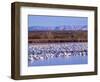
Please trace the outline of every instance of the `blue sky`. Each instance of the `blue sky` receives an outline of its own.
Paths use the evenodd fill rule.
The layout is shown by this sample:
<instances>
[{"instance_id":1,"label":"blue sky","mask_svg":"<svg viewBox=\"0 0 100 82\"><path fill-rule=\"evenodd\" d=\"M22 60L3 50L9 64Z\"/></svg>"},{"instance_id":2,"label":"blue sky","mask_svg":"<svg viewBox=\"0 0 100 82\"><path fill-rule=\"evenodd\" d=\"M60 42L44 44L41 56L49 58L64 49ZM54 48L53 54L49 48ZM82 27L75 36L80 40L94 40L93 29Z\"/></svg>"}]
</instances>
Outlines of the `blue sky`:
<instances>
[{"instance_id":1,"label":"blue sky","mask_svg":"<svg viewBox=\"0 0 100 82\"><path fill-rule=\"evenodd\" d=\"M61 26L65 25L66 26L74 26L72 25L79 26L83 26L88 24L88 18L86 17L69 17L65 16L67 17L63 16L43 16L39 15L41 16L37 15L29 15L28 18L28 26L29 28L32 27L34 28L34 26L41 26L39 28L41 29L39 30L44 29L41 27L47 27L47 28L51 26L52 27ZM70 30L70 27L69 28Z\"/></svg>"}]
</instances>

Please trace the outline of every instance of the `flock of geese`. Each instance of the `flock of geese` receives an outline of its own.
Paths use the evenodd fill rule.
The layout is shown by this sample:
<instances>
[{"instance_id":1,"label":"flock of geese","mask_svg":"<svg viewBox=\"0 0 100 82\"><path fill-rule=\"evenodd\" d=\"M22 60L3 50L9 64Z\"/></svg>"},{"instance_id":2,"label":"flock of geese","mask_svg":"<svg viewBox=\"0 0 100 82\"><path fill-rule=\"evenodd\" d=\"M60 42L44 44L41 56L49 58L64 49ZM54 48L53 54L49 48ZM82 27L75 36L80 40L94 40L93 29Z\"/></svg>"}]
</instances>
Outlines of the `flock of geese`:
<instances>
[{"instance_id":1,"label":"flock of geese","mask_svg":"<svg viewBox=\"0 0 100 82\"><path fill-rule=\"evenodd\" d=\"M28 56L28 60L31 61L44 60L46 60L52 58L56 58L61 57L66 58L72 56L87 56L87 50L83 50L85 51L81 51L69 52L62 52L64 53L61 52L57 54L52 54L46 53L48 54L37 55L31 54Z\"/></svg>"},{"instance_id":2,"label":"flock of geese","mask_svg":"<svg viewBox=\"0 0 100 82\"><path fill-rule=\"evenodd\" d=\"M71 56L87 56L88 53L87 48L87 43L67 43L63 44L57 44L55 47L55 44L50 45L52 44L30 44L29 46L28 55L28 59L29 61L33 61L34 63L34 61L43 60L41 61L46 60L52 58L59 58L57 57L67 58Z\"/></svg>"}]
</instances>

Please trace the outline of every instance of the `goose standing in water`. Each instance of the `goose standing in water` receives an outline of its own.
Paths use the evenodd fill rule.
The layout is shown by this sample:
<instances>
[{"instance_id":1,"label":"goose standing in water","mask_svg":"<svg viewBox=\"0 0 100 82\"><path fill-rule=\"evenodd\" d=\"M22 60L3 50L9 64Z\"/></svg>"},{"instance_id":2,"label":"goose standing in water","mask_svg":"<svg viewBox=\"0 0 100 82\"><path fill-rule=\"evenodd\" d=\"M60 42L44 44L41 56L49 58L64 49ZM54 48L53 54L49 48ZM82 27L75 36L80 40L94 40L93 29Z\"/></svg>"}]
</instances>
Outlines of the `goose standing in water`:
<instances>
[{"instance_id":1,"label":"goose standing in water","mask_svg":"<svg viewBox=\"0 0 100 82\"><path fill-rule=\"evenodd\" d=\"M35 62L34 61L33 54L30 54L28 58L28 59L30 62L31 63Z\"/></svg>"}]
</instances>

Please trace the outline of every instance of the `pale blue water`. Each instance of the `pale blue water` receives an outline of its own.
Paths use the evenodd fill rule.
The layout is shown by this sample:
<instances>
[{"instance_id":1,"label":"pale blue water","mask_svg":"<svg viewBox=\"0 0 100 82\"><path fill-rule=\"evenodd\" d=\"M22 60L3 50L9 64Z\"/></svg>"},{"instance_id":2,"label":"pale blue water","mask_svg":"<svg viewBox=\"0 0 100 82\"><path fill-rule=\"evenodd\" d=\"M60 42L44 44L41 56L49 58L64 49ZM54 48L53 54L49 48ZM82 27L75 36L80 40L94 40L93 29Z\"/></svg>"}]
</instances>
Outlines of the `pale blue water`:
<instances>
[{"instance_id":1,"label":"pale blue water","mask_svg":"<svg viewBox=\"0 0 100 82\"><path fill-rule=\"evenodd\" d=\"M87 64L88 62L88 56L71 56L66 58L60 57L56 58L52 58L45 60L40 60L32 62L33 61L29 61L28 65L31 66L43 66L56 65L67 65L80 64Z\"/></svg>"}]
</instances>

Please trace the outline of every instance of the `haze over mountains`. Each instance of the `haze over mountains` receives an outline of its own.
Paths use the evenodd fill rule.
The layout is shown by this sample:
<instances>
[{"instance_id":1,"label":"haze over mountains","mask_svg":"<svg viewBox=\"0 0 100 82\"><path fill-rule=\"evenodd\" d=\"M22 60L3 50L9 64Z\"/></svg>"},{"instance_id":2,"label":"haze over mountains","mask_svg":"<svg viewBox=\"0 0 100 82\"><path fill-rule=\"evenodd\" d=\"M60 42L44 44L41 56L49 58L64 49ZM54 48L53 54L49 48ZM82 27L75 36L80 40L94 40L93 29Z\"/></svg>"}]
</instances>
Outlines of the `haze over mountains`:
<instances>
[{"instance_id":1,"label":"haze over mountains","mask_svg":"<svg viewBox=\"0 0 100 82\"><path fill-rule=\"evenodd\" d=\"M87 26L88 25L62 25L60 26L32 26L28 28L28 31L46 31L50 30L53 31L54 30L56 31L65 30L63 31L68 30L82 30L86 31L88 29Z\"/></svg>"}]
</instances>

